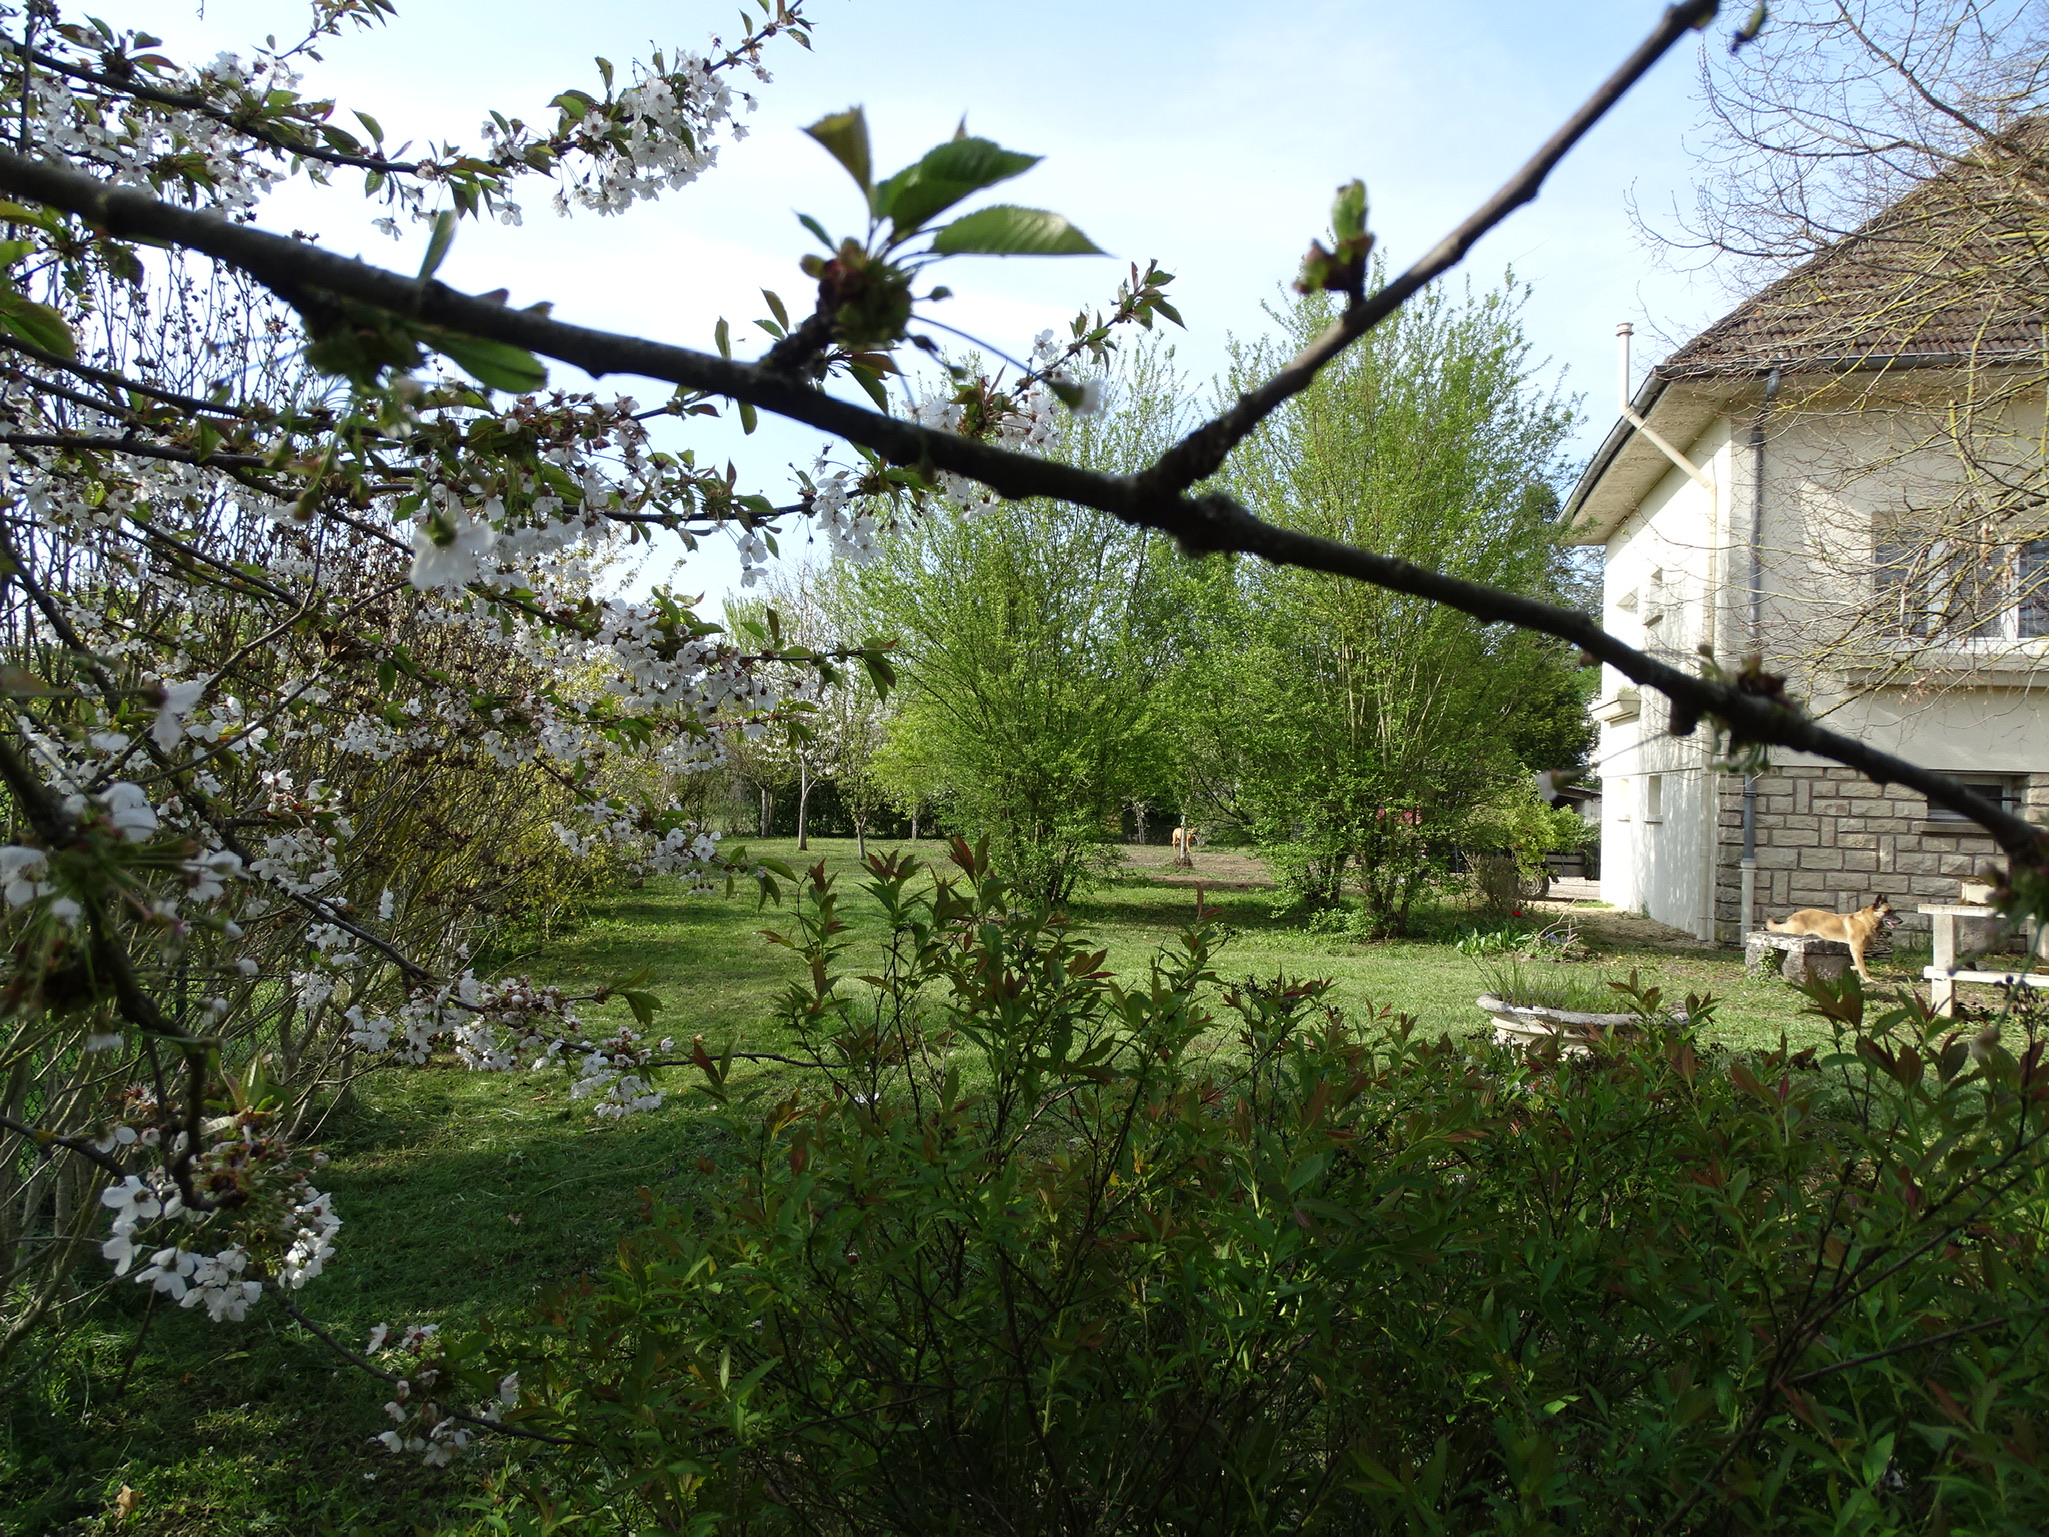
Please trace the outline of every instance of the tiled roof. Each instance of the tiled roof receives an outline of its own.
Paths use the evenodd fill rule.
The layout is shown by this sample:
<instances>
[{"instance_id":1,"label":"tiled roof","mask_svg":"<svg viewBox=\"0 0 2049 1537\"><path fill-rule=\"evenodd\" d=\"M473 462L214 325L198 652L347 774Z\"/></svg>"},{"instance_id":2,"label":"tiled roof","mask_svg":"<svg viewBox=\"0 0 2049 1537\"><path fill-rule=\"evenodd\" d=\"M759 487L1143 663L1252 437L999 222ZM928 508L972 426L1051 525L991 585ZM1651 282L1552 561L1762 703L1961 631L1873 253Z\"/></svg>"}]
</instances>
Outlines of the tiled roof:
<instances>
[{"instance_id":1,"label":"tiled roof","mask_svg":"<svg viewBox=\"0 0 2049 1537\"><path fill-rule=\"evenodd\" d=\"M1757 373L1775 367L1840 368L1895 357L1904 365L2049 357L2049 189L2043 183L2049 126L2034 121L2015 131L2031 151L1952 166L1740 305L1658 365L1657 373L1671 379Z\"/></svg>"}]
</instances>

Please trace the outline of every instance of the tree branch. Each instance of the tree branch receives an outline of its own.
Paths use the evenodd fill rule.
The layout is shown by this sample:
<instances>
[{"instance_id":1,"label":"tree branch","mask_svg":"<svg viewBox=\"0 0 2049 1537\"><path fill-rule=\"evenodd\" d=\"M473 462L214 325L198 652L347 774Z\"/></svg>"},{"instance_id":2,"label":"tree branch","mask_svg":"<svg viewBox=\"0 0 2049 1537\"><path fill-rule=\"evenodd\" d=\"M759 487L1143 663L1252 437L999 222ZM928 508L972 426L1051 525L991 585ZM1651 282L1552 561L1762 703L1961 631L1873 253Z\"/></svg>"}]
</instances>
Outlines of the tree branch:
<instances>
[{"instance_id":1,"label":"tree branch","mask_svg":"<svg viewBox=\"0 0 2049 1537\"><path fill-rule=\"evenodd\" d=\"M2041 831L1938 773L1822 727L1798 711L1718 679L1692 675L1622 643L1579 613L1345 544L1266 523L1223 495L1187 496L1160 464L1137 476L1112 476L926 428L843 401L786 375L681 347L575 325L415 279L210 214L185 210L63 167L0 150L0 188L82 216L112 232L187 246L233 265L275 290L321 289L459 332L518 345L597 375L634 374L740 400L875 450L896 463L934 467L976 480L1008 499L1061 499L1170 535L1190 554L1231 551L1366 582L1452 607L1486 622L1506 623L1561 638L1671 700L1675 734L1687 735L1702 718L1713 718L1741 742L1781 747L1832 759L1880 783L1901 783L1986 828L2011 858L2039 858ZM1676 38L1713 15L1714 5L1699 0L1669 9L1657 30L1524 170L1425 259L1417 285L1453 265L1481 233L1535 194L1544 174ZM1298 359L1266 388L1281 390L1265 411L1297 392L1325 357ZM1213 424L1223 436L1255 424L1259 413L1242 405ZM1380 319L1414 291L1390 289Z\"/></svg>"},{"instance_id":2,"label":"tree branch","mask_svg":"<svg viewBox=\"0 0 2049 1537\"><path fill-rule=\"evenodd\" d=\"M1669 7L1652 33L1541 148L1493 196L1394 281L1369 296L1352 300L1343 316L1266 382L1242 395L1229 411L1197 428L1166 453L1142 478L1158 491L1179 492L1216 473L1229 451L1288 399L1309 386L1320 369L1408 301L1427 284L1462 261L1476 242L1520 207L1535 200L1550 172L1592 127L1688 32L1702 29L1718 10L1717 0L1687 0Z\"/></svg>"},{"instance_id":3,"label":"tree branch","mask_svg":"<svg viewBox=\"0 0 2049 1537\"><path fill-rule=\"evenodd\" d=\"M120 1160L85 1141L41 1130L0 1113L0 1128L14 1132L44 1151L46 1158L50 1147L60 1147L85 1158L118 1179L125 1178L130 1171Z\"/></svg>"}]
</instances>

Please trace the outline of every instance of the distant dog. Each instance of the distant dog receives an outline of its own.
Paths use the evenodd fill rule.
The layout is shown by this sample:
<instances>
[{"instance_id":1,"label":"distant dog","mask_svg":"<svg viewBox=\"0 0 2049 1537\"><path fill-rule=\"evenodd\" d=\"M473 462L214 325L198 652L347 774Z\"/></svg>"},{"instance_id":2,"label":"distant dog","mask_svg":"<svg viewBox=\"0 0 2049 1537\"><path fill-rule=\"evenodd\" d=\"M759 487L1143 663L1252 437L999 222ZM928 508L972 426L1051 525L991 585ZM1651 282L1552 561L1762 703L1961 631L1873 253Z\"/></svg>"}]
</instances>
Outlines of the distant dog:
<instances>
[{"instance_id":1,"label":"distant dog","mask_svg":"<svg viewBox=\"0 0 2049 1537\"><path fill-rule=\"evenodd\" d=\"M1900 922L1888 897L1879 894L1869 906L1848 914L1811 909L1794 912L1783 921L1767 920L1766 928L1772 932L1812 936L1847 944L1855 969L1862 981L1873 981L1865 965L1866 947L1874 937Z\"/></svg>"},{"instance_id":2,"label":"distant dog","mask_svg":"<svg viewBox=\"0 0 2049 1537\"><path fill-rule=\"evenodd\" d=\"M1192 853L1197 841L1196 831L1191 827L1182 826L1174 829L1172 835L1172 843L1174 851L1174 862L1177 866L1189 867L1193 866Z\"/></svg>"}]
</instances>

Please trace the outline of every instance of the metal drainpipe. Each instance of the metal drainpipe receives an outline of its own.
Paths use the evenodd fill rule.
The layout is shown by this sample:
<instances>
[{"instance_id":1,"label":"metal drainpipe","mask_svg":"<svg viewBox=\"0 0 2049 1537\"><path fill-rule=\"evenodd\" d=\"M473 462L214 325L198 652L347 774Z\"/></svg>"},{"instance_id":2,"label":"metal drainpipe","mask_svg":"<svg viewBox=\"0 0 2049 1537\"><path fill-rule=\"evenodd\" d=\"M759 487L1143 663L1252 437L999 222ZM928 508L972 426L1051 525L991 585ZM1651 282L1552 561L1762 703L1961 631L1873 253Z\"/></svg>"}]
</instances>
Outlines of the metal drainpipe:
<instances>
[{"instance_id":1,"label":"metal drainpipe","mask_svg":"<svg viewBox=\"0 0 2049 1537\"><path fill-rule=\"evenodd\" d=\"M1748 623L1748 637L1751 651L1761 654L1761 547L1765 468L1765 423L1781 383L1780 369L1774 367L1769 374L1760 407L1752 425L1749 444L1753 460L1753 490L1750 509ZM1754 929L1756 864L1755 853L1757 775L1749 775L1744 782L1742 822L1743 841L1740 867L1739 936L1746 937Z\"/></svg>"}]
</instances>

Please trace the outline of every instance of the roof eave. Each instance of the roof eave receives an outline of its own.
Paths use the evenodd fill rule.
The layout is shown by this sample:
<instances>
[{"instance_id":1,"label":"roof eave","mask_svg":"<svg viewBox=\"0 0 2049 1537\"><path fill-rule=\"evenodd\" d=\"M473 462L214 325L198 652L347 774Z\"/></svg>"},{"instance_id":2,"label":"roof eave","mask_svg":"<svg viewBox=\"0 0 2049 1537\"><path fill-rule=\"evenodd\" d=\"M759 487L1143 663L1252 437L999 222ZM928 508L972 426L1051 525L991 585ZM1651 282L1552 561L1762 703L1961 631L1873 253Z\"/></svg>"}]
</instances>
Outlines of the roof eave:
<instances>
[{"instance_id":1,"label":"roof eave","mask_svg":"<svg viewBox=\"0 0 2049 1537\"><path fill-rule=\"evenodd\" d=\"M2049 368L2049 360L2039 350L2022 353L1960 353L1848 354L1828 357L1713 363L1660 364L1653 368L1630 402L1636 416L1649 422L1672 384L1765 380L1771 374L1834 374L1984 367L2020 367ZM1582 529L1587 504L1639 430L1628 418L1619 418L1587 465L1556 517L1567 532L1594 535L1572 540L1577 543L1605 543L1612 530Z\"/></svg>"}]
</instances>

